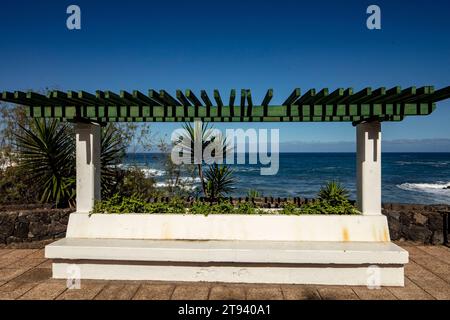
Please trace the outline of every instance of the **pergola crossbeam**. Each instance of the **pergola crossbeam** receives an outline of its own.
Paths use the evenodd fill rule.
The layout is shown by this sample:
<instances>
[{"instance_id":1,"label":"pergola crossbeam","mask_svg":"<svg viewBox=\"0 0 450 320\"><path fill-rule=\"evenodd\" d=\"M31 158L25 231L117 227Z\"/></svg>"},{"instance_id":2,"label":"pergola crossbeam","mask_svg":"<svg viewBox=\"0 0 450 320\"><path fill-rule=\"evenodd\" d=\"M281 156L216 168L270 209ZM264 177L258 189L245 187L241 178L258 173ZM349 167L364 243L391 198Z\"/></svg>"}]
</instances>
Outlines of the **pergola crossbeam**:
<instances>
[{"instance_id":1,"label":"pergola crossbeam","mask_svg":"<svg viewBox=\"0 0 450 320\"><path fill-rule=\"evenodd\" d=\"M427 115L434 111L436 102L450 98L450 86L436 91L434 87L428 86L418 88L414 87L403 89L397 86L388 90L383 87L376 89L366 88L356 93L351 89L338 88L330 94L326 87L317 92L312 88L302 95L300 89L295 89L281 105L269 105L273 96L273 89L268 90L263 99L261 105L254 105L251 90L241 89L240 105L235 106L236 90L231 90L228 105L225 105L218 89L214 90L214 105L205 90L200 91L201 100L189 89L185 94L180 90L176 90L176 99L164 90L149 90L148 96L135 89L132 93L123 90L118 94L112 91L96 91L95 95L84 91L51 91L46 95L33 92L14 91L14 93L6 91L1 94L0 101L25 105L29 116L37 118L55 118L65 121L118 122L116 121L181 122L195 120L218 122L307 122L311 121L334 122L362 122L374 119L381 121L402 121L406 116Z\"/></svg>"}]
</instances>

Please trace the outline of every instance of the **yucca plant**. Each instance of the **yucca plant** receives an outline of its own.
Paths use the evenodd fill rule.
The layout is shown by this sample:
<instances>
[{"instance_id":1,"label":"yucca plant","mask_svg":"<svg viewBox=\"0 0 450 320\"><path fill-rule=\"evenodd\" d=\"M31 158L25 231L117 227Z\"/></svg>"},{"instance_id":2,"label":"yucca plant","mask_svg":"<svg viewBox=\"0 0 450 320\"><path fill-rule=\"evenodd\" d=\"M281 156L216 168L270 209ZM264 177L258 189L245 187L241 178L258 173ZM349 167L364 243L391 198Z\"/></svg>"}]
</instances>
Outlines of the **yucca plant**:
<instances>
[{"instance_id":1,"label":"yucca plant","mask_svg":"<svg viewBox=\"0 0 450 320\"><path fill-rule=\"evenodd\" d=\"M35 119L28 128L20 126L22 133L16 135L16 145L19 155L19 168L30 177L30 181L41 189L41 201L46 202L53 202L57 205L66 205L73 206L75 201L75 151L74 136L68 124L62 123L56 120L51 120Z\"/></svg>"},{"instance_id":2,"label":"yucca plant","mask_svg":"<svg viewBox=\"0 0 450 320\"><path fill-rule=\"evenodd\" d=\"M228 193L232 191L232 187L235 182L233 175L233 171L229 167L225 165L211 164L205 174L206 180L206 189L208 197L215 199L222 198Z\"/></svg>"},{"instance_id":3,"label":"yucca plant","mask_svg":"<svg viewBox=\"0 0 450 320\"><path fill-rule=\"evenodd\" d=\"M179 138L179 144L183 149L189 153L191 160L195 160L199 177L201 182L203 192L206 197L213 197L207 190L213 190L216 188L207 186L207 180L203 171L203 167L204 163L212 163L216 154L206 155L212 157L210 158L203 159L204 152L207 148L210 150L220 150L223 156L226 154L229 147L225 137L219 136L214 136L214 130L212 126L204 122L195 122L194 126L190 123L186 123L183 125L184 133ZM210 176L216 170L213 163L209 168ZM195 143L198 143L200 147L196 151ZM208 180L212 183L213 180Z\"/></svg>"},{"instance_id":4,"label":"yucca plant","mask_svg":"<svg viewBox=\"0 0 450 320\"><path fill-rule=\"evenodd\" d=\"M348 202L349 192L342 184L336 181L327 182L319 191L318 196L319 200L325 201L334 206L336 206Z\"/></svg>"},{"instance_id":5,"label":"yucca plant","mask_svg":"<svg viewBox=\"0 0 450 320\"><path fill-rule=\"evenodd\" d=\"M26 176L30 177L30 182L38 186L42 202L54 203L58 206L75 206L76 179L75 172L75 142L73 128L68 124L53 120L35 119L28 127L20 126L21 132L15 136L19 160L19 168ZM121 177L120 170L116 167L124 157L126 145L122 136L113 126L109 125L102 129L101 144L101 175L102 193L105 195L113 193L116 185Z\"/></svg>"},{"instance_id":6,"label":"yucca plant","mask_svg":"<svg viewBox=\"0 0 450 320\"><path fill-rule=\"evenodd\" d=\"M108 125L102 129L101 142L101 175L102 197L110 197L115 193L119 180L123 179L123 175L117 166L122 163L122 161L125 156L126 145L125 143L127 140L123 138L122 133L112 125Z\"/></svg>"}]
</instances>

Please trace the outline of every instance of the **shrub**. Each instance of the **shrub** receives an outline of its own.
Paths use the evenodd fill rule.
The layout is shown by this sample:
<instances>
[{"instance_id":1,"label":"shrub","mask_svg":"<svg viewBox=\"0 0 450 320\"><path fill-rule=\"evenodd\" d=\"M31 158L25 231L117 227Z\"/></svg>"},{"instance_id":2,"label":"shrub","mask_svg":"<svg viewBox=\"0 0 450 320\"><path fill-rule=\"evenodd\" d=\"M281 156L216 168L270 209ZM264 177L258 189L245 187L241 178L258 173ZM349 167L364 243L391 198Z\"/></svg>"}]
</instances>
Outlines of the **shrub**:
<instances>
[{"instance_id":1,"label":"shrub","mask_svg":"<svg viewBox=\"0 0 450 320\"><path fill-rule=\"evenodd\" d=\"M194 214L200 214L204 215L213 214L230 214L234 213L235 208L234 207L230 202L226 201L222 201L216 204L212 204L199 201L195 201L189 210L189 213Z\"/></svg>"},{"instance_id":2,"label":"shrub","mask_svg":"<svg viewBox=\"0 0 450 320\"><path fill-rule=\"evenodd\" d=\"M228 193L232 192L232 187L235 182L233 175L233 171L228 166L224 165L212 164L208 169L208 170L205 174L206 191L209 197L213 199L218 199L224 197Z\"/></svg>"},{"instance_id":3,"label":"shrub","mask_svg":"<svg viewBox=\"0 0 450 320\"><path fill-rule=\"evenodd\" d=\"M328 203L334 206L338 206L345 203L349 201L348 196L349 198L349 193L347 189L340 183L336 181L331 181L325 184L319 191L318 196L319 199Z\"/></svg>"},{"instance_id":4,"label":"shrub","mask_svg":"<svg viewBox=\"0 0 450 320\"><path fill-rule=\"evenodd\" d=\"M129 197L133 196L143 200L147 200L147 201L151 198L161 196L160 192L155 187L155 178L146 176L144 171L137 167L131 167L124 170L117 171L118 176L116 179L117 183L115 187L113 195L117 193L124 197Z\"/></svg>"},{"instance_id":5,"label":"shrub","mask_svg":"<svg viewBox=\"0 0 450 320\"><path fill-rule=\"evenodd\" d=\"M239 214L248 215L261 213L261 210L257 209L251 202L242 202L244 203L239 203L236 208L236 213Z\"/></svg>"},{"instance_id":6,"label":"shrub","mask_svg":"<svg viewBox=\"0 0 450 320\"><path fill-rule=\"evenodd\" d=\"M157 213L185 213L186 209L185 208L184 202L178 199L173 199L168 203L163 203L159 202L155 203L149 203L134 195L130 197L124 197L116 193L114 196L106 200L98 201L95 204L92 213L109 213L113 214L132 213L148 213L152 214Z\"/></svg>"},{"instance_id":7,"label":"shrub","mask_svg":"<svg viewBox=\"0 0 450 320\"><path fill-rule=\"evenodd\" d=\"M294 204L290 203L285 204L282 209L281 214L290 215L353 215L360 214L358 210L348 201L342 201L339 205L334 205L324 200L318 199L318 200L305 204L299 207Z\"/></svg>"},{"instance_id":8,"label":"shrub","mask_svg":"<svg viewBox=\"0 0 450 320\"><path fill-rule=\"evenodd\" d=\"M254 189L249 189L247 192L247 197L250 198L260 198L262 195L258 190Z\"/></svg>"},{"instance_id":9,"label":"shrub","mask_svg":"<svg viewBox=\"0 0 450 320\"><path fill-rule=\"evenodd\" d=\"M235 206L228 201L224 200L217 203L211 203L199 201L195 201L188 210L183 200L176 198L167 203L149 203L136 196L124 197L117 194L109 199L96 202L92 213L124 213L175 214L200 214L206 216L210 214L239 214L243 215L262 214L271 214L257 207L253 203L249 202L240 203ZM320 214L341 215L360 214L348 200L338 205L333 205L326 201L320 199L298 207L292 203L286 203L279 213L285 215L316 215Z\"/></svg>"},{"instance_id":10,"label":"shrub","mask_svg":"<svg viewBox=\"0 0 450 320\"><path fill-rule=\"evenodd\" d=\"M60 122L56 120L41 120L35 119L29 128L20 126L21 130L20 134L16 134L16 145L19 152L19 165L20 171L30 178L30 182L40 186L41 202L53 202L57 205L68 205L73 206L75 201L75 150L74 137L68 124Z\"/></svg>"},{"instance_id":11,"label":"shrub","mask_svg":"<svg viewBox=\"0 0 450 320\"><path fill-rule=\"evenodd\" d=\"M299 207L292 203L285 203L282 208L281 213L285 215L294 215L299 213Z\"/></svg>"},{"instance_id":12,"label":"shrub","mask_svg":"<svg viewBox=\"0 0 450 320\"><path fill-rule=\"evenodd\" d=\"M146 203L139 199L133 196L131 197L122 197L117 194L112 197L106 200L98 201L95 202L93 210L94 213L124 213L141 212L145 212L146 208Z\"/></svg>"},{"instance_id":13,"label":"shrub","mask_svg":"<svg viewBox=\"0 0 450 320\"><path fill-rule=\"evenodd\" d=\"M40 193L38 184L30 183L30 177L24 173L20 172L19 168L15 166L11 166L6 168L2 170L0 168L0 204L33 204L39 202L40 198Z\"/></svg>"}]
</instances>

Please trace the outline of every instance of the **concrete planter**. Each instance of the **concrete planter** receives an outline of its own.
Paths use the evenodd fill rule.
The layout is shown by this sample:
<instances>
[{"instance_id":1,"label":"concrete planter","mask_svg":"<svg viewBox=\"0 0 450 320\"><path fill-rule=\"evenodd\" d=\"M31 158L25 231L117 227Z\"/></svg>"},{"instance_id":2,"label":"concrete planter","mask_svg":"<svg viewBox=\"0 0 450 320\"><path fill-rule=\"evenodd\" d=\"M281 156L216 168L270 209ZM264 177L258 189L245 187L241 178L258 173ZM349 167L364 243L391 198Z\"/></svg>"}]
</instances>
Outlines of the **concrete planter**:
<instances>
[{"instance_id":1,"label":"concrete planter","mask_svg":"<svg viewBox=\"0 0 450 320\"><path fill-rule=\"evenodd\" d=\"M252 240L275 241L314 241L367 242L386 242L390 241L389 231L386 217L381 215L371 216L309 215L291 216L271 214L263 215L220 215L216 214L207 216L200 215L164 214L99 214L73 213L70 217L66 238L124 239L184 240Z\"/></svg>"}]
</instances>

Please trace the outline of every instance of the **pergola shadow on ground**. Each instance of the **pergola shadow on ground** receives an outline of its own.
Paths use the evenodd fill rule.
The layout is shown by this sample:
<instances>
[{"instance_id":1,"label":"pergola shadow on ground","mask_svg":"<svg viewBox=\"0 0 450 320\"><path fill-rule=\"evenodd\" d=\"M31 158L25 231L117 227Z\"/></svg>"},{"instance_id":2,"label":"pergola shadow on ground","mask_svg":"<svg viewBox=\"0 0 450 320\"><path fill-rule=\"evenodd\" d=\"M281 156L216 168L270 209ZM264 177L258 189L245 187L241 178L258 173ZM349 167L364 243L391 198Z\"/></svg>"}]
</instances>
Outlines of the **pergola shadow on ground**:
<instances>
[{"instance_id":1,"label":"pergola shadow on ground","mask_svg":"<svg viewBox=\"0 0 450 320\"><path fill-rule=\"evenodd\" d=\"M168 299L179 300L195 299L204 300L208 299L213 300L261 300L318 300L323 299L354 300L358 299L365 300L379 299L398 300L450 300L450 248L442 246L426 246L400 242L399 245L410 253L410 263L406 266L405 275L405 287L384 287L380 289L369 289L363 286L328 286L294 285L233 284L215 283L164 282L152 281L116 281L82 280L80 289L67 289L66 280L56 280L51 278L51 260L44 259L44 249L0 249L0 300L6 299L15 300L55 299L118 300L164 300Z\"/></svg>"},{"instance_id":2,"label":"pergola shadow on ground","mask_svg":"<svg viewBox=\"0 0 450 320\"><path fill-rule=\"evenodd\" d=\"M384 286L404 286L404 266L408 261L408 253L391 242L386 217L381 214L381 123L388 121L401 121L410 116L423 116L431 114L436 109L436 102L450 98L450 86L439 90L427 86L419 88L366 88L356 93L351 88L332 91L312 89L303 94L297 89L279 105L270 105L274 91L268 90L260 105L254 104L250 90L241 90L240 101L236 104L236 91L232 90L226 106L218 90L214 91L214 104L204 89L200 94L200 99L190 90L176 92L176 98L164 90L159 91L151 90L146 95L139 91L114 93L110 91L99 91L95 93L50 91L47 96L32 92L3 92L0 100L25 105L29 117L56 119L75 122L77 186L77 212L70 216L66 238L46 247L46 256L53 259L53 278L68 278L68 268L76 264L82 279L246 282L251 283L364 285L371 281ZM324 215L294 216L269 215L255 216L214 215L209 217L190 215L144 215L137 213L122 215L90 215L94 202L101 198L100 181L101 126L109 122L183 122L195 120L210 122L348 122L356 126L357 207L362 214L355 216Z\"/></svg>"}]
</instances>

